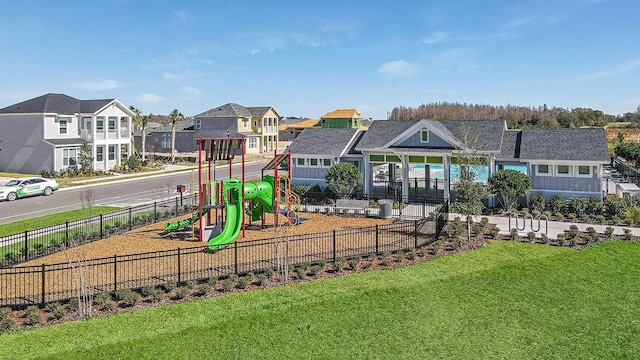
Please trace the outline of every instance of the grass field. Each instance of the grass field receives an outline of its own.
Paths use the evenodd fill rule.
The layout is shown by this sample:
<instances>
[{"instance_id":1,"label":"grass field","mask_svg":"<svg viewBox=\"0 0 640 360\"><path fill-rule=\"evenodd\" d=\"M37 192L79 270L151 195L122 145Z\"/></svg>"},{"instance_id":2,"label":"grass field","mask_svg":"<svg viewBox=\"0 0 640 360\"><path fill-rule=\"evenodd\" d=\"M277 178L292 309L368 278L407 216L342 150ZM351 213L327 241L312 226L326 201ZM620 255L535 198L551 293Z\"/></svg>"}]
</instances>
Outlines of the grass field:
<instances>
[{"instance_id":1,"label":"grass field","mask_svg":"<svg viewBox=\"0 0 640 360\"><path fill-rule=\"evenodd\" d=\"M98 206L92 206L90 213L87 208L68 211L58 213L14 222L0 225L0 237L15 234L29 230L33 230L55 225L63 224L67 221L72 221L115 211L120 209L116 207Z\"/></svg>"},{"instance_id":2,"label":"grass field","mask_svg":"<svg viewBox=\"0 0 640 360\"><path fill-rule=\"evenodd\" d=\"M615 241L580 250L510 242L494 242L484 248L392 270L373 271L307 283L141 310L102 318L92 318L78 322L0 334L0 359L153 359L363 359L619 359L640 357L640 261L640 244Z\"/></svg>"}]
</instances>

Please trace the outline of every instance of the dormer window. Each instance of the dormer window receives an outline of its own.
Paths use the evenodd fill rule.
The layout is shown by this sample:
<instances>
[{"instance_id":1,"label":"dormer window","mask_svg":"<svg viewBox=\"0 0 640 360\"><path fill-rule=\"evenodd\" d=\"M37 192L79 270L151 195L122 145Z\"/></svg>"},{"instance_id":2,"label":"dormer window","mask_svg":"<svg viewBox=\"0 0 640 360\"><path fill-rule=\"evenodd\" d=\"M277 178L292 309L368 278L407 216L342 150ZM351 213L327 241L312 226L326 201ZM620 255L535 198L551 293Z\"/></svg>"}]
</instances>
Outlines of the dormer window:
<instances>
[{"instance_id":1,"label":"dormer window","mask_svg":"<svg viewBox=\"0 0 640 360\"><path fill-rule=\"evenodd\" d=\"M248 127L249 120L247 118L243 118L243 126L244 128Z\"/></svg>"},{"instance_id":2,"label":"dormer window","mask_svg":"<svg viewBox=\"0 0 640 360\"><path fill-rule=\"evenodd\" d=\"M195 122L195 129L201 129L201 119L196 119Z\"/></svg>"}]
</instances>

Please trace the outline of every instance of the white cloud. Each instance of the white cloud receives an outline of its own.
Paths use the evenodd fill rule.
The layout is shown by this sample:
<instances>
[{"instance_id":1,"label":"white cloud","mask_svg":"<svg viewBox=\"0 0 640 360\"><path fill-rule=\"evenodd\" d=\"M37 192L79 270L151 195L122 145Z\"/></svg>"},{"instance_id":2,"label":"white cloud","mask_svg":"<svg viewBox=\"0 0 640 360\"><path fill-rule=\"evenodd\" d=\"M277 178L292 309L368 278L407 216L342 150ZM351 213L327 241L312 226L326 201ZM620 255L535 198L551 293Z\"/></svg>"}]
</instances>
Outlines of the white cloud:
<instances>
[{"instance_id":1,"label":"white cloud","mask_svg":"<svg viewBox=\"0 0 640 360\"><path fill-rule=\"evenodd\" d=\"M181 91L186 94L192 96L198 96L202 94L201 90L200 90L197 88L190 86L183 86L182 88L181 86Z\"/></svg>"},{"instance_id":2,"label":"white cloud","mask_svg":"<svg viewBox=\"0 0 640 360\"><path fill-rule=\"evenodd\" d=\"M183 22L187 20L188 20L188 15L184 9L177 9L172 11L173 15L180 21Z\"/></svg>"},{"instance_id":3,"label":"white cloud","mask_svg":"<svg viewBox=\"0 0 640 360\"><path fill-rule=\"evenodd\" d=\"M259 49L253 49L250 51L250 55L252 55L252 56L257 54L260 53L261 50Z\"/></svg>"},{"instance_id":4,"label":"white cloud","mask_svg":"<svg viewBox=\"0 0 640 360\"><path fill-rule=\"evenodd\" d=\"M512 29L521 27L529 24L534 22L537 18L534 16L530 16L526 17L522 17L513 19L507 22L503 27L507 29Z\"/></svg>"},{"instance_id":5,"label":"white cloud","mask_svg":"<svg viewBox=\"0 0 640 360\"><path fill-rule=\"evenodd\" d=\"M179 76L177 74L169 72L165 72L163 75L163 78L166 80L175 80L179 78Z\"/></svg>"},{"instance_id":6,"label":"white cloud","mask_svg":"<svg viewBox=\"0 0 640 360\"><path fill-rule=\"evenodd\" d=\"M402 60L397 60L384 63L378 68L378 73L391 77L410 77L420 72L421 68L419 64L412 64L406 61Z\"/></svg>"},{"instance_id":7,"label":"white cloud","mask_svg":"<svg viewBox=\"0 0 640 360\"><path fill-rule=\"evenodd\" d=\"M138 96L136 99L138 102L151 103L156 103L165 100L164 98L158 95L149 93L145 93Z\"/></svg>"},{"instance_id":8,"label":"white cloud","mask_svg":"<svg viewBox=\"0 0 640 360\"><path fill-rule=\"evenodd\" d=\"M440 31L435 31L428 37L423 39L422 41L426 44L433 44L438 43L445 42L450 40L450 35L448 32Z\"/></svg>"},{"instance_id":9,"label":"white cloud","mask_svg":"<svg viewBox=\"0 0 640 360\"><path fill-rule=\"evenodd\" d=\"M118 81L110 79L103 79L101 80L81 82L77 84L79 88L92 91L101 91L112 90L121 86Z\"/></svg>"},{"instance_id":10,"label":"white cloud","mask_svg":"<svg viewBox=\"0 0 640 360\"><path fill-rule=\"evenodd\" d=\"M636 59L633 59L624 63L612 66L602 71L592 73L579 76L580 79L594 79L608 77L622 74L640 69L640 58Z\"/></svg>"}]
</instances>

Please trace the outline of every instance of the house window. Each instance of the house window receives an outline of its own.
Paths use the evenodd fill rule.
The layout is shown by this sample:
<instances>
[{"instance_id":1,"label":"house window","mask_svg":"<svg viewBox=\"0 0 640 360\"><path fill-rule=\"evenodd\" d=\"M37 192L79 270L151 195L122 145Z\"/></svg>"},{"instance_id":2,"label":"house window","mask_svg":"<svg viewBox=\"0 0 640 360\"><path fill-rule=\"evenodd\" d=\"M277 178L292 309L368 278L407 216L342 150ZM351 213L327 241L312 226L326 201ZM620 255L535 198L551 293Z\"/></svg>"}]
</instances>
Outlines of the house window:
<instances>
[{"instance_id":1,"label":"house window","mask_svg":"<svg viewBox=\"0 0 640 360\"><path fill-rule=\"evenodd\" d=\"M163 149L167 149L171 147L171 135L169 134L162 134L161 137L161 146Z\"/></svg>"},{"instance_id":2,"label":"house window","mask_svg":"<svg viewBox=\"0 0 640 360\"><path fill-rule=\"evenodd\" d=\"M296 161L296 165L299 166L305 166L305 159L303 158L297 158Z\"/></svg>"},{"instance_id":3,"label":"house window","mask_svg":"<svg viewBox=\"0 0 640 360\"><path fill-rule=\"evenodd\" d=\"M249 138L249 149L256 149L257 147L257 138Z\"/></svg>"},{"instance_id":4,"label":"house window","mask_svg":"<svg viewBox=\"0 0 640 360\"><path fill-rule=\"evenodd\" d=\"M111 131L115 131L116 129L116 118L112 117L109 117L108 120L108 130Z\"/></svg>"},{"instance_id":5,"label":"house window","mask_svg":"<svg viewBox=\"0 0 640 360\"><path fill-rule=\"evenodd\" d=\"M60 119L59 122L59 134L67 134L67 119Z\"/></svg>"},{"instance_id":6,"label":"house window","mask_svg":"<svg viewBox=\"0 0 640 360\"><path fill-rule=\"evenodd\" d=\"M104 118L97 118L96 121L96 131L103 131L104 129Z\"/></svg>"},{"instance_id":7,"label":"house window","mask_svg":"<svg viewBox=\"0 0 640 360\"><path fill-rule=\"evenodd\" d=\"M421 133L421 142L424 143L428 143L429 141L429 130L422 130Z\"/></svg>"},{"instance_id":8,"label":"house window","mask_svg":"<svg viewBox=\"0 0 640 360\"><path fill-rule=\"evenodd\" d=\"M100 146L96 147L96 161L100 162L104 161L104 156L103 151L104 153L104 148L103 146Z\"/></svg>"},{"instance_id":9,"label":"house window","mask_svg":"<svg viewBox=\"0 0 640 360\"><path fill-rule=\"evenodd\" d=\"M326 167L330 167L331 165L331 159L323 159L323 166Z\"/></svg>"},{"instance_id":10,"label":"house window","mask_svg":"<svg viewBox=\"0 0 640 360\"><path fill-rule=\"evenodd\" d=\"M245 129L248 125L249 120L246 118L244 118L243 121L243 126Z\"/></svg>"},{"instance_id":11,"label":"house window","mask_svg":"<svg viewBox=\"0 0 640 360\"><path fill-rule=\"evenodd\" d=\"M195 122L195 129L201 129L201 119L196 119Z\"/></svg>"},{"instance_id":12,"label":"house window","mask_svg":"<svg viewBox=\"0 0 640 360\"><path fill-rule=\"evenodd\" d=\"M77 166L77 149L63 149L63 166L67 167L74 168Z\"/></svg>"},{"instance_id":13,"label":"house window","mask_svg":"<svg viewBox=\"0 0 640 360\"><path fill-rule=\"evenodd\" d=\"M116 146L114 145L109 145L108 148L108 160L112 161L115 160L116 154Z\"/></svg>"},{"instance_id":14,"label":"house window","mask_svg":"<svg viewBox=\"0 0 640 360\"><path fill-rule=\"evenodd\" d=\"M557 176L570 176L570 166L568 165L558 165L556 168Z\"/></svg>"},{"instance_id":15,"label":"house window","mask_svg":"<svg viewBox=\"0 0 640 360\"><path fill-rule=\"evenodd\" d=\"M536 174L542 176L549 176L550 174L550 172L549 165L538 164L537 166L536 164Z\"/></svg>"},{"instance_id":16,"label":"house window","mask_svg":"<svg viewBox=\"0 0 640 360\"><path fill-rule=\"evenodd\" d=\"M590 177L591 175L591 166L577 166L578 170L577 172L577 176L584 177Z\"/></svg>"},{"instance_id":17,"label":"house window","mask_svg":"<svg viewBox=\"0 0 640 360\"><path fill-rule=\"evenodd\" d=\"M309 165L311 166L315 166L317 167L319 163L318 160L319 159L309 159Z\"/></svg>"}]
</instances>

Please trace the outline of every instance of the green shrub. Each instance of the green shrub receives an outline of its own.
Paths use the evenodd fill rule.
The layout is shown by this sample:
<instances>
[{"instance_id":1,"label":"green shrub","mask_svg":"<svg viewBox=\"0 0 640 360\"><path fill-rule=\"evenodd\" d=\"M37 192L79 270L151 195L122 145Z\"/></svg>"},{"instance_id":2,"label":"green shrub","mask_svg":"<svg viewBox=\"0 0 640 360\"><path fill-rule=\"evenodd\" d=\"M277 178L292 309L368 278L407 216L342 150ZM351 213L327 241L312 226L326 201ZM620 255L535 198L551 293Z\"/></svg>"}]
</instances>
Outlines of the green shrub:
<instances>
[{"instance_id":1,"label":"green shrub","mask_svg":"<svg viewBox=\"0 0 640 360\"><path fill-rule=\"evenodd\" d=\"M489 218L487 217L482 217L480 223L480 224L482 227L486 227L487 226L489 222Z\"/></svg>"},{"instance_id":2,"label":"green shrub","mask_svg":"<svg viewBox=\"0 0 640 360\"><path fill-rule=\"evenodd\" d=\"M240 278L239 277L237 274L230 274L229 276L228 274L228 279L235 282L236 281ZM291 268L290 269L291 271Z\"/></svg>"},{"instance_id":3,"label":"green shrub","mask_svg":"<svg viewBox=\"0 0 640 360\"><path fill-rule=\"evenodd\" d=\"M264 274L259 274L257 277L257 282L256 282L258 286L266 286L268 282L268 279L266 275Z\"/></svg>"},{"instance_id":4,"label":"green shrub","mask_svg":"<svg viewBox=\"0 0 640 360\"><path fill-rule=\"evenodd\" d=\"M155 286L151 285L149 285L142 287L140 290L140 292L143 297L147 297L155 290Z\"/></svg>"},{"instance_id":5,"label":"green shrub","mask_svg":"<svg viewBox=\"0 0 640 360\"><path fill-rule=\"evenodd\" d=\"M323 269L321 270L324 270L327 264L327 261L323 259L323 260L318 261L318 265Z\"/></svg>"},{"instance_id":6,"label":"green shrub","mask_svg":"<svg viewBox=\"0 0 640 360\"><path fill-rule=\"evenodd\" d=\"M236 283L236 287L240 289L246 289L248 286L250 282L248 278L244 277L242 277L238 279Z\"/></svg>"},{"instance_id":7,"label":"green shrub","mask_svg":"<svg viewBox=\"0 0 640 360\"><path fill-rule=\"evenodd\" d=\"M55 303L51 303L47 304L46 308L47 312L51 315L51 320L58 320L62 319L65 315L65 310L63 306L58 302L53 302Z\"/></svg>"},{"instance_id":8,"label":"green shrub","mask_svg":"<svg viewBox=\"0 0 640 360\"><path fill-rule=\"evenodd\" d=\"M614 228L609 226L605 228L604 233L604 234L607 239L611 239L613 238Z\"/></svg>"},{"instance_id":9,"label":"green shrub","mask_svg":"<svg viewBox=\"0 0 640 360\"><path fill-rule=\"evenodd\" d=\"M577 225L572 224L569 228L569 237L571 238L575 238L578 236L580 232L577 226Z\"/></svg>"},{"instance_id":10,"label":"green shrub","mask_svg":"<svg viewBox=\"0 0 640 360\"><path fill-rule=\"evenodd\" d=\"M68 302L67 307L70 312L77 312L79 309L79 299L77 298L71 298Z\"/></svg>"},{"instance_id":11,"label":"green shrub","mask_svg":"<svg viewBox=\"0 0 640 360\"><path fill-rule=\"evenodd\" d=\"M547 244L549 243L549 239L547 234L546 233L542 233L541 236L541 240L542 244Z\"/></svg>"},{"instance_id":12,"label":"green shrub","mask_svg":"<svg viewBox=\"0 0 640 360\"><path fill-rule=\"evenodd\" d=\"M174 300L181 300L185 298L190 294L191 290L187 287L180 287L176 292L173 297Z\"/></svg>"},{"instance_id":13,"label":"green shrub","mask_svg":"<svg viewBox=\"0 0 640 360\"><path fill-rule=\"evenodd\" d=\"M531 231L532 232L528 232L527 235L529 242L533 242L532 243L536 241L536 236L535 232Z\"/></svg>"},{"instance_id":14,"label":"green shrub","mask_svg":"<svg viewBox=\"0 0 640 360\"><path fill-rule=\"evenodd\" d=\"M185 283L185 287L190 290L194 289L196 284L196 282L192 280L190 280Z\"/></svg>"},{"instance_id":15,"label":"green shrub","mask_svg":"<svg viewBox=\"0 0 640 360\"><path fill-rule=\"evenodd\" d=\"M356 257L351 259L348 261L349 266L351 270L355 270L357 268L361 261L361 259L360 257Z\"/></svg>"},{"instance_id":16,"label":"green shrub","mask_svg":"<svg viewBox=\"0 0 640 360\"><path fill-rule=\"evenodd\" d=\"M557 239L557 240L559 246L564 246L566 238L564 234L558 234Z\"/></svg>"},{"instance_id":17,"label":"green shrub","mask_svg":"<svg viewBox=\"0 0 640 360\"><path fill-rule=\"evenodd\" d=\"M218 282L218 278L216 277L212 277L207 280L207 284L214 289Z\"/></svg>"},{"instance_id":18,"label":"green shrub","mask_svg":"<svg viewBox=\"0 0 640 360\"><path fill-rule=\"evenodd\" d=\"M564 221L565 217L563 213L559 212L557 212L556 214L555 212L555 217L557 221Z\"/></svg>"},{"instance_id":19,"label":"green shrub","mask_svg":"<svg viewBox=\"0 0 640 360\"><path fill-rule=\"evenodd\" d=\"M405 256L404 252L400 251L396 253L396 262L401 263L405 260Z\"/></svg>"},{"instance_id":20,"label":"green shrub","mask_svg":"<svg viewBox=\"0 0 640 360\"><path fill-rule=\"evenodd\" d=\"M570 221L575 222L577 218L577 214L575 213L569 213L567 216L567 217Z\"/></svg>"},{"instance_id":21,"label":"green shrub","mask_svg":"<svg viewBox=\"0 0 640 360\"><path fill-rule=\"evenodd\" d=\"M211 288L208 284L204 283L206 284L201 284L198 288L195 293L195 296L199 296L200 297L205 296L209 294L211 290Z\"/></svg>"},{"instance_id":22,"label":"green shrub","mask_svg":"<svg viewBox=\"0 0 640 360\"><path fill-rule=\"evenodd\" d=\"M322 272L322 268L318 265L312 265L308 270L309 277L310 276L315 276Z\"/></svg>"},{"instance_id":23,"label":"green shrub","mask_svg":"<svg viewBox=\"0 0 640 360\"><path fill-rule=\"evenodd\" d=\"M177 286L177 285L176 281L171 280L166 282L165 283L163 286L165 290L166 293L173 291Z\"/></svg>"},{"instance_id":24,"label":"green shrub","mask_svg":"<svg viewBox=\"0 0 640 360\"><path fill-rule=\"evenodd\" d=\"M306 275L306 271L301 267L299 267L295 269L295 272L298 278L300 279L304 279Z\"/></svg>"},{"instance_id":25,"label":"green shrub","mask_svg":"<svg viewBox=\"0 0 640 360\"><path fill-rule=\"evenodd\" d=\"M151 294L151 301L154 303L160 302L164 297L164 291L158 288L155 288Z\"/></svg>"},{"instance_id":26,"label":"green shrub","mask_svg":"<svg viewBox=\"0 0 640 360\"><path fill-rule=\"evenodd\" d=\"M613 197L606 197L604 201L604 214L609 218L617 217L620 218L624 216L626 211L628 207L624 199L615 196Z\"/></svg>"},{"instance_id":27,"label":"green shrub","mask_svg":"<svg viewBox=\"0 0 640 360\"><path fill-rule=\"evenodd\" d=\"M498 239L500 230L497 226L493 228L492 228L490 232L492 239Z\"/></svg>"},{"instance_id":28,"label":"green shrub","mask_svg":"<svg viewBox=\"0 0 640 360\"><path fill-rule=\"evenodd\" d=\"M409 251L406 255L407 259L412 261L415 260L416 256L416 252L414 251Z\"/></svg>"},{"instance_id":29,"label":"green shrub","mask_svg":"<svg viewBox=\"0 0 640 360\"><path fill-rule=\"evenodd\" d=\"M623 229L624 235L624 240L625 240L629 241L633 239L632 231L630 229L626 228Z\"/></svg>"},{"instance_id":30,"label":"green shrub","mask_svg":"<svg viewBox=\"0 0 640 360\"><path fill-rule=\"evenodd\" d=\"M591 216L587 214L583 215L582 214L582 219L581 219L583 223L590 223L591 221Z\"/></svg>"},{"instance_id":31,"label":"green shrub","mask_svg":"<svg viewBox=\"0 0 640 360\"><path fill-rule=\"evenodd\" d=\"M442 242L439 240L433 243L431 250L431 254L434 255L434 256L439 254Z\"/></svg>"},{"instance_id":32,"label":"green shrub","mask_svg":"<svg viewBox=\"0 0 640 360\"><path fill-rule=\"evenodd\" d=\"M389 265L391 260L390 259L390 254L389 252L385 252L382 256L381 261L380 259L380 264L384 266L388 266Z\"/></svg>"},{"instance_id":33,"label":"green shrub","mask_svg":"<svg viewBox=\"0 0 640 360\"><path fill-rule=\"evenodd\" d=\"M133 290L126 288L122 288L124 289L118 289L114 294L115 299L119 301L121 301Z\"/></svg>"},{"instance_id":34,"label":"green shrub","mask_svg":"<svg viewBox=\"0 0 640 360\"><path fill-rule=\"evenodd\" d=\"M510 233L511 239L512 240L514 241L519 240L519 236L518 231L517 229L513 228Z\"/></svg>"},{"instance_id":35,"label":"green shrub","mask_svg":"<svg viewBox=\"0 0 640 360\"><path fill-rule=\"evenodd\" d=\"M562 213L565 211L566 207L566 203L562 195L555 195L550 198L549 205L549 209L554 213Z\"/></svg>"},{"instance_id":36,"label":"green shrub","mask_svg":"<svg viewBox=\"0 0 640 360\"><path fill-rule=\"evenodd\" d=\"M252 272L250 272L248 273L244 276L248 279L249 283L253 282L255 278L255 274Z\"/></svg>"},{"instance_id":37,"label":"green shrub","mask_svg":"<svg viewBox=\"0 0 640 360\"><path fill-rule=\"evenodd\" d=\"M236 282L229 278L227 278L227 279L223 281L221 289L222 292L227 292L231 291L234 287Z\"/></svg>"},{"instance_id":38,"label":"green shrub","mask_svg":"<svg viewBox=\"0 0 640 360\"><path fill-rule=\"evenodd\" d=\"M98 306L103 306L107 301L111 300L111 296L107 293L106 292L102 292L94 297L94 304Z\"/></svg>"},{"instance_id":39,"label":"green shrub","mask_svg":"<svg viewBox=\"0 0 640 360\"><path fill-rule=\"evenodd\" d=\"M540 193L535 193L530 196L529 206L532 210L532 212L535 211L540 211L538 212L544 211L546 206L545 202L546 200L544 195Z\"/></svg>"},{"instance_id":40,"label":"green shrub","mask_svg":"<svg viewBox=\"0 0 640 360\"><path fill-rule=\"evenodd\" d=\"M344 267L346 263L346 262L345 258L339 257L341 258L336 259L333 264L333 271L337 273L337 272L341 272Z\"/></svg>"},{"instance_id":41,"label":"green shrub","mask_svg":"<svg viewBox=\"0 0 640 360\"><path fill-rule=\"evenodd\" d=\"M111 311L116 308L116 303L111 299L109 298L102 306L103 310L106 311Z\"/></svg>"},{"instance_id":42,"label":"green shrub","mask_svg":"<svg viewBox=\"0 0 640 360\"><path fill-rule=\"evenodd\" d=\"M418 255L421 257L423 257L427 255L428 251L427 247L425 246L421 247L418 251Z\"/></svg>"},{"instance_id":43,"label":"green shrub","mask_svg":"<svg viewBox=\"0 0 640 360\"><path fill-rule=\"evenodd\" d=\"M600 214L595 216L595 222L600 225L604 225L606 223L606 219L604 215L603 215Z\"/></svg>"},{"instance_id":44,"label":"green shrub","mask_svg":"<svg viewBox=\"0 0 640 360\"><path fill-rule=\"evenodd\" d=\"M11 313L12 312L11 308L5 307L1 308L0 309L0 319L4 319L8 317Z\"/></svg>"},{"instance_id":45,"label":"green shrub","mask_svg":"<svg viewBox=\"0 0 640 360\"><path fill-rule=\"evenodd\" d=\"M135 292L130 290L130 291L126 293L122 301L125 306L131 307L136 305L140 300L140 296L139 294Z\"/></svg>"},{"instance_id":46,"label":"green shrub","mask_svg":"<svg viewBox=\"0 0 640 360\"><path fill-rule=\"evenodd\" d=\"M1 318L0 321L0 332L5 331L11 330L16 324L16 323L13 319L9 318Z\"/></svg>"},{"instance_id":47,"label":"green shrub","mask_svg":"<svg viewBox=\"0 0 640 360\"><path fill-rule=\"evenodd\" d=\"M25 322L25 324L29 326L33 326L38 324L42 321L40 312L37 306L33 305L26 307L24 314Z\"/></svg>"},{"instance_id":48,"label":"green shrub","mask_svg":"<svg viewBox=\"0 0 640 360\"><path fill-rule=\"evenodd\" d=\"M574 197L569 200L569 208L571 212L576 214L576 215L581 217L586 213L588 205L587 200L583 198Z\"/></svg>"}]
</instances>

